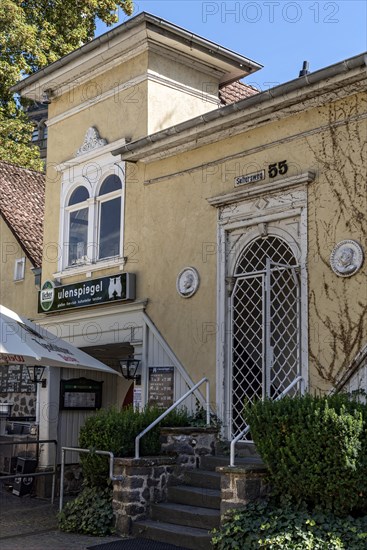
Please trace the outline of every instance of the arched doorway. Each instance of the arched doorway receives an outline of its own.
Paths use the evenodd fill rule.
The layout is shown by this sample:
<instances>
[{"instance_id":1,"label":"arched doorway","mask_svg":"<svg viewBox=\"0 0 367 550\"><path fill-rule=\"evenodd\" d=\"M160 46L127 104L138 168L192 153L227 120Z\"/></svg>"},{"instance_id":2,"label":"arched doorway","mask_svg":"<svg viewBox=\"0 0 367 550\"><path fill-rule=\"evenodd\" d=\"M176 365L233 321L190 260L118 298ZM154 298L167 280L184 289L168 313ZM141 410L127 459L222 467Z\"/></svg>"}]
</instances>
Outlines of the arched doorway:
<instances>
[{"instance_id":1,"label":"arched doorway","mask_svg":"<svg viewBox=\"0 0 367 550\"><path fill-rule=\"evenodd\" d=\"M244 402L266 397L276 398L300 373L300 287L297 260L289 244L281 237L269 234L265 237L258 237L246 245L239 256L234 269L234 288L230 299L231 323L230 345L231 355L230 367L231 403L231 431L234 436L243 429L244 423L242 414Z\"/></svg>"}]
</instances>

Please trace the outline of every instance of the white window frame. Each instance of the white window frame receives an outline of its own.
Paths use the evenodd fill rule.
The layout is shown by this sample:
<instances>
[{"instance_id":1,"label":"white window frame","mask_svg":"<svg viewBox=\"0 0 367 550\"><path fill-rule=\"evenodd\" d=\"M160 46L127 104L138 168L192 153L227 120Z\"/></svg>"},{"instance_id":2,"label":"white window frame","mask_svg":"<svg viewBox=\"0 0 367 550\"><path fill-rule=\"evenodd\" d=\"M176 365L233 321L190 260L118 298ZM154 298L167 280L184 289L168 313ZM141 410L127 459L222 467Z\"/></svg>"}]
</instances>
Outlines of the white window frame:
<instances>
[{"instance_id":1,"label":"white window frame","mask_svg":"<svg viewBox=\"0 0 367 550\"><path fill-rule=\"evenodd\" d=\"M101 206L104 202L108 202L121 196L122 190L117 190L101 196L99 194L102 186L106 178L112 174L107 174L100 183L97 194L96 199L97 220L96 233L96 262L102 262L112 258L116 258L116 256L109 257L103 258L99 258L100 239L101 217ZM122 257L122 241L121 237L122 229L122 224L123 212L122 210L123 204L121 201L120 222L120 242L119 253L118 257ZM123 186L122 179L118 176L121 182L121 186Z\"/></svg>"},{"instance_id":2,"label":"white window frame","mask_svg":"<svg viewBox=\"0 0 367 550\"><path fill-rule=\"evenodd\" d=\"M88 255L89 253L89 248L88 243L91 242L91 234L90 221L91 211L90 204L94 201L90 197L86 200L82 202L68 206L69 201L72 194L77 188L82 186L85 187L84 183L80 183L73 188L67 199L65 209L64 221L65 239L63 249L63 266L68 269L80 265L84 265L90 263L91 259ZM69 265L70 232L70 214L85 208L88 210L88 221L87 244L86 258L84 261L74 264Z\"/></svg>"},{"instance_id":3,"label":"white window frame","mask_svg":"<svg viewBox=\"0 0 367 550\"><path fill-rule=\"evenodd\" d=\"M25 257L23 257L15 260L14 271L14 282L23 281L25 277Z\"/></svg>"},{"instance_id":4,"label":"white window frame","mask_svg":"<svg viewBox=\"0 0 367 550\"><path fill-rule=\"evenodd\" d=\"M56 278L72 276L78 273L86 273L91 270L104 269L111 266L117 266L122 270L125 262L123 255L124 245L125 176L125 161L118 161L109 151L103 154L98 149L93 159L89 154L86 161L82 156L75 159L58 167L62 175L62 182L60 198L59 256L57 272L52 275ZM119 254L112 257L99 259L99 238L100 216L100 203L121 196L120 235L120 245ZM88 236L87 257L86 262L68 266L69 246L69 234L70 212L82 208L88 203ZM121 189L99 197L99 192L104 180L110 175L116 175L121 180ZM87 201L69 207L68 202L74 190L80 186L87 187L90 197Z\"/></svg>"}]
</instances>

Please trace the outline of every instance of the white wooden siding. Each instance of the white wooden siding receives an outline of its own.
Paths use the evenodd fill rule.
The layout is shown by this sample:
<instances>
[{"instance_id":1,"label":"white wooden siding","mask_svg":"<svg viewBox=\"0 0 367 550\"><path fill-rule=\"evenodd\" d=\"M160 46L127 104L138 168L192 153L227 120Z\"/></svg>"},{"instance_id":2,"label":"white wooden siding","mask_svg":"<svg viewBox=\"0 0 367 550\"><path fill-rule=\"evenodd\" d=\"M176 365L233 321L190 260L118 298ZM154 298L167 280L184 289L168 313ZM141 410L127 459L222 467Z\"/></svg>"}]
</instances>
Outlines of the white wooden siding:
<instances>
[{"instance_id":1,"label":"white wooden siding","mask_svg":"<svg viewBox=\"0 0 367 550\"><path fill-rule=\"evenodd\" d=\"M82 411L60 410L58 430L58 445L61 453L61 446L75 447L79 447L79 437L80 429L88 417L95 413L92 411ZM61 376L61 380L66 380L83 377L99 381L103 381L102 392L102 407L107 408L116 403L117 395L115 375L104 373L100 371L96 371L77 369L62 369ZM67 463L78 463L78 454L74 453L67 453L66 460ZM62 457L60 453L59 459Z\"/></svg>"},{"instance_id":2,"label":"white wooden siding","mask_svg":"<svg viewBox=\"0 0 367 550\"><path fill-rule=\"evenodd\" d=\"M176 401L192 387L199 380L191 380L187 372L150 319L144 313L141 322L134 325L134 338L140 336L143 340L131 342L138 349L143 342L143 377L142 381L143 403L147 403L148 393L148 367L174 367L175 371L174 380L174 400ZM60 410L58 424L59 462L61 457L61 446L79 447L79 435L81 426L85 423L86 419L94 413L89 411L64 411ZM76 369L62 369L61 379L65 380L82 377L90 378L97 381L103 381L102 398L102 407L106 408L117 403L117 388L115 376L101 372ZM197 397L191 395L182 403L181 407L185 407L190 412L195 412L198 402ZM78 455L75 453L66 453L66 463L78 463ZM204 405L205 386L201 386L201 405Z\"/></svg>"},{"instance_id":3,"label":"white wooden siding","mask_svg":"<svg viewBox=\"0 0 367 550\"><path fill-rule=\"evenodd\" d=\"M159 338L155 332L150 328L148 328L147 357L148 363L147 367L173 367L175 368L174 383L174 401L176 401L189 390L189 381L185 379L181 371L177 366L177 364L167 352L162 345ZM186 407L191 412L195 410L197 399L191 395L182 403L181 408ZM192 386L199 380L195 380ZM204 392L206 388L203 386ZM147 376L149 371L147 370Z\"/></svg>"}]
</instances>

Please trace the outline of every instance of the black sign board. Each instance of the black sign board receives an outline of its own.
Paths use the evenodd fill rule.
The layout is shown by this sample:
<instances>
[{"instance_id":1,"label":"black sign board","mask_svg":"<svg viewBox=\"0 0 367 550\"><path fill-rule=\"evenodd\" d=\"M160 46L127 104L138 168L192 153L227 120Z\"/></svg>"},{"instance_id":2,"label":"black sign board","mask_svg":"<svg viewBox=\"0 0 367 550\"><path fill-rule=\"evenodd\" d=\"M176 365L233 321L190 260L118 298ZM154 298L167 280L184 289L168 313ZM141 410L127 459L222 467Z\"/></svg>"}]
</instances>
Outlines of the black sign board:
<instances>
[{"instance_id":1,"label":"black sign board","mask_svg":"<svg viewBox=\"0 0 367 550\"><path fill-rule=\"evenodd\" d=\"M45 281L39 293L38 310L39 313L45 313L65 310L69 309L102 304L118 301L131 300L135 300L135 274L129 273L121 273L119 274L90 280L56 287L52 281Z\"/></svg>"},{"instance_id":2,"label":"black sign board","mask_svg":"<svg viewBox=\"0 0 367 550\"><path fill-rule=\"evenodd\" d=\"M0 367L0 393L34 393L36 390L35 386L30 380L26 366L22 365L13 365L5 366L5 365Z\"/></svg>"},{"instance_id":3,"label":"black sign board","mask_svg":"<svg viewBox=\"0 0 367 550\"><path fill-rule=\"evenodd\" d=\"M149 405L156 405L157 407L166 409L173 404L174 396L174 367L149 367L148 399Z\"/></svg>"},{"instance_id":4,"label":"black sign board","mask_svg":"<svg viewBox=\"0 0 367 550\"><path fill-rule=\"evenodd\" d=\"M104 383L84 378L77 378L79 379L61 380L60 385L60 410L93 410L100 409L102 404L102 384Z\"/></svg>"}]
</instances>

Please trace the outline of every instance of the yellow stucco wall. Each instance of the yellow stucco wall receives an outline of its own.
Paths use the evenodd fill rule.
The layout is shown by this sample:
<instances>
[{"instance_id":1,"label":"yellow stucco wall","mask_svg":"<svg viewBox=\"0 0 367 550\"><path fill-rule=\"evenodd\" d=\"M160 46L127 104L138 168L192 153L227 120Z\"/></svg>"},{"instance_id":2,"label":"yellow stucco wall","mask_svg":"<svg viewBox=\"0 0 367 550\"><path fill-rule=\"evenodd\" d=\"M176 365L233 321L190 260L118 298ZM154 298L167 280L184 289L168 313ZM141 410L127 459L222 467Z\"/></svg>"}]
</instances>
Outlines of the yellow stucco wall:
<instances>
[{"instance_id":1,"label":"yellow stucco wall","mask_svg":"<svg viewBox=\"0 0 367 550\"><path fill-rule=\"evenodd\" d=\"M306 112L302 103L295 109L282 111L275 119L250 128L237 135L225 138L218 132L216 142L149 164L128 165L126 178L125 241L126 270L137 274L137 299L149 298L147 312L194 380L206 375L215 382L217 261L215 252L217 239L217 210L208 204L206 198L234 190L234 177L265 168L271 163L287 159L289 167L288 176L314 170L317 179L308 186L308 282L310 379L312 388L328 388L354 356L366 335L364 319L365 303L362 271L347 279L338 278L329 267L329 257L334 245L342 239L357 239L364 247L365 221L365 198L361 194L363 175L361 151L365 142L365 124L358 117L367 110L362 94L339 100L330 96L320 106L316 100ZM138 86L141 96L137 103L125 102L121 91L121 104L112 97L50 126L45 219L45 248L58 241L60 183L55 176L52 166L71 158L82 142L86 131L90 126L97 126L101 136L110 142L125 137L143 135L144 129L172 123L170 105L164 91L159 113L150 119L148 104L158 109L158 101L149 98L157 95L156 85L142 83ZM176 292L176 278L179 271L187 265L195 267L200 275L200 290L189 300L181 299ZM50 278L57 270L56 258L51 259L49 247L43 266L43 280ZM51 118L63 110L57 103L49 109ZM171 176L150 185L143 184L162 176ZM116 267L97 274L114 273ZM84 274L75 278L83 281ZM158 122L166 114L165 121Z\"/></svg>"},{"instance_id":2,"label":"yellow stucco wall","mask_svg":"<svg viewBox=\"0 0 367 550\"><path fill-rule=\"evenodd\" d=\"M34 275L31 269L33 266L25 254L20 245L1 216L0 217L0 235L1 253L0 276L0 304L5 306L15 311L20 315L32 318L36 317L37 309L38 289L36 288ZM23 280L14 282L14 276L15 260L25 257L25 276Z\"/></svg>"},{"instance_id":3,"label":"yellow stucco wall","mask_svg":"<svg viewBox=\"0 0 367 550\"><path fill-rule=\"evenodd\" d=\"M288 177L311 170L316 173L316 179L308 187L308 243L307 261L308 281L310 380L313 389L323 389L330 386L351 361L366 339L366 310L365 269L348 279L336 276L330 268L329 259L334 245L344 239L355 239L364 246L366 199L364 192L364 172L361 155L361 144L365 143L366 128L362 120L338 124L343 120L366 112L365 98L361 95L274 122L229 139L140 168L138 185L127 182L127 201L126 218L126 242L135 244L135 264L127 264L127 268L138 273L138 296L149 296L148 312L195 380L206 373L213 379L215 371L216 276L216 209L208 205L206 198L234 190L234 177L266 167L272 162L287 159L289 167ZM175 285L176 274L187 264L196 267L200 273L201 285L199 292L188 301L177 296ZM174 174L181 170L189 171L144 187L143 182L165 175ZM233 160L225 158L246 150L250 152ZM208 168L204 165L215 160L220 162ZM259 151L250 153L257 146Z\"/></svg>"}]
</instances>

